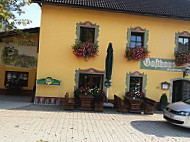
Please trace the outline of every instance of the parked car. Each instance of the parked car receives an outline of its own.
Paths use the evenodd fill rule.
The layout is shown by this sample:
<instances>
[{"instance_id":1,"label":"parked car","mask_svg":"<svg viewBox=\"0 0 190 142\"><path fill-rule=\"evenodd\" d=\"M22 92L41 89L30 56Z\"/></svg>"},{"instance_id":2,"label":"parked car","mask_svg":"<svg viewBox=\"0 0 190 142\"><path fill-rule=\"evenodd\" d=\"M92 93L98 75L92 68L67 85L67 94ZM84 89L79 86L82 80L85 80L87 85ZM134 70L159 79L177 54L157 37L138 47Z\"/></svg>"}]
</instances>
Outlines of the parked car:
<instances>
[{"instance_id":1,"label":"parked car","mask_svg":"<svg viewBox=\"0 0 190 142\"><path fill-rule=\"evenodd\" d=\"M178 125L185 127L190 128L190 98L188 99L187 100L174 103L168 105L164 110L164 118L169 122L173 124Z\"/></svg>"}]
</instances>

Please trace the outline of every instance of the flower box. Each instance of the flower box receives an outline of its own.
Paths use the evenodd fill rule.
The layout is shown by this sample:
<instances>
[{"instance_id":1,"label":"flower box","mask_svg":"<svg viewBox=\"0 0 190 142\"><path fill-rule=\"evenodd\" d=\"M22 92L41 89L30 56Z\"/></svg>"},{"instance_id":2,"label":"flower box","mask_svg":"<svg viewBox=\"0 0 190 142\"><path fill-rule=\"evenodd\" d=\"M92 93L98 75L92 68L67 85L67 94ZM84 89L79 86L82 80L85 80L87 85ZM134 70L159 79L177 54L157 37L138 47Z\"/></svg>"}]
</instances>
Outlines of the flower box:
<instances>
[{"instance_id":1,"label":"flower box","mask_svg":"<svg viewBox=\"0 0 190 142\"><path fill-rule=\"evenodd\" d=\"M176 51L175 54L175 62L176 66L183 66L189 62L190 60L190 55L189 51Z\"/></svg>"},{"instance_id":2,"label":"flower box","mask_svg":"<svg viewBox=\"0 0 190 142\"><path fill-rule=\"evenodd\" d=\"M125 57L129 60L136 61L145 60L146 57L147 59L149 52L146 48L140 46L136 46L134 47L127 47L125 53Z\"/></svg>"},{"instance_id":3,"label":"flower box","mask_svg":"<svg viewBox=\"0 0 190 142\"><path fill-rule=\"evenodd\" d=\"M80 94L80 103L81 101L80 105L81 104L79 109L82 110L88 110L88 111L92 110L92 102L94 98L92 95L88 94L86 95Z\"/></svg>"},{"instance_id":4,"label":"flower box","mask_svg":"<svg viewBox=\"0 0 190 142\"><path fill-rule=\"evenodd\" d=\"M86 60L88 58L94 58L97 54L99 52L98 47L95 43L91 43L87 41L85 42L81 42L79 39L78 42L72 46L73 50L73 54L78 58L84 58Z\"/></svg>"}]
</instances>

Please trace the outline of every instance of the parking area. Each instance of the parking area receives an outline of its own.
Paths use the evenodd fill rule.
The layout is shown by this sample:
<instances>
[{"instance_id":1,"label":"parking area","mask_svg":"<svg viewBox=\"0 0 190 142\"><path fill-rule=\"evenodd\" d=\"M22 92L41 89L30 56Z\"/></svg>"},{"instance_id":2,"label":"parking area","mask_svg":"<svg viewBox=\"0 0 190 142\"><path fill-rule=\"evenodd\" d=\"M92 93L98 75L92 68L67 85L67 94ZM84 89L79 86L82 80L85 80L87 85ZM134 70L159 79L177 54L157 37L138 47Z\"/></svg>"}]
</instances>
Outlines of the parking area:
<instances>
[{"instance_id":1,"label":"parking area","mask_svg":"<svg viewBox=\"0 0 190 142\"><path fill-rule=\"evenodd\" d=\"M125 114L119 113L112 109L107 109L102 113L75 111L70 112L63 110L63 106L39 105L35 105L31 104L25 107L21 107L14 109L4 110L0 111L0 142L35 142L41 140L51 142L118 142L186 142L190 141L190 129L187 129L171 125L164 121L161 113L156 113L152 115Z\"/></svg>"}]
</instances>

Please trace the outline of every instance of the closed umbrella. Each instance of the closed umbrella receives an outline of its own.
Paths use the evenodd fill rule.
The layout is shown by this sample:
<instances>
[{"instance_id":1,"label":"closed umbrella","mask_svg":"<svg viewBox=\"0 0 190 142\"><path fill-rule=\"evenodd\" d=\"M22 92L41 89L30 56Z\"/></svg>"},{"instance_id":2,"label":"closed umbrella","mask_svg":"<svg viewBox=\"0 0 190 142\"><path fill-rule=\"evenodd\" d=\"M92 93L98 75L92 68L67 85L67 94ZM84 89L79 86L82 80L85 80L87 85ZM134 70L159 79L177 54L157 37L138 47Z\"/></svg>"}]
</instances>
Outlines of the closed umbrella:
<instances>
[{"instance_id":1,"label":"closed umbrella","mask_svg":"<svg viewBox=\"0 0 190 142\"><path fill-rule=\"evenodd\" d=\"M105 85L107 88L107 99L108 97L108 91L111 85L111 78L112 72L113 58L113 52L112 43L109 43L108 49L107 50L106 65L106 78Z\"/></svg>"}]
</instances>

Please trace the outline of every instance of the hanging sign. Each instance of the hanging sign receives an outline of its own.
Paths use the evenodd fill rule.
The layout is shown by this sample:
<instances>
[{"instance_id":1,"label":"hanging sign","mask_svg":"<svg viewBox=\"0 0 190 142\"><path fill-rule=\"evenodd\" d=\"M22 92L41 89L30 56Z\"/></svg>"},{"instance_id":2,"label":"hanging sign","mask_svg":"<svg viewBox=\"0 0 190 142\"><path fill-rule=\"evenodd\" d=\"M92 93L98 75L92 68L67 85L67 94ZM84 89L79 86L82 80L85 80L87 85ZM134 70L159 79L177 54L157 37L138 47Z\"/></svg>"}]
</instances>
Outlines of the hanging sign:
<instances>
[{"instance_id":1,"label":"hanging sign","mask_svg":"<svg viewBox=\"0 0 190 142\"><path fill-rule=\"evenodd\" d=\"M141 61L141 63L140 68L143 69L155 70L168 71L179 72L183 72L185 69L185 67L176 67L175 62L175 60L167 59L151 58L147 58L143 61Z\"/></svg>"},{"instance_id":2,"label":"hanging sign","mask_svg":"<svg viewBox=\"0 0 190 142\"><path fill-rule=\"evenodd\" d=\"M37 84L48 85L59 85L62 83L58 80L54 79L50 77L49 77L42 79L38 79L37 82Z\"/></svg>"}]
</instances>

